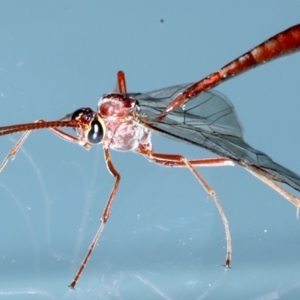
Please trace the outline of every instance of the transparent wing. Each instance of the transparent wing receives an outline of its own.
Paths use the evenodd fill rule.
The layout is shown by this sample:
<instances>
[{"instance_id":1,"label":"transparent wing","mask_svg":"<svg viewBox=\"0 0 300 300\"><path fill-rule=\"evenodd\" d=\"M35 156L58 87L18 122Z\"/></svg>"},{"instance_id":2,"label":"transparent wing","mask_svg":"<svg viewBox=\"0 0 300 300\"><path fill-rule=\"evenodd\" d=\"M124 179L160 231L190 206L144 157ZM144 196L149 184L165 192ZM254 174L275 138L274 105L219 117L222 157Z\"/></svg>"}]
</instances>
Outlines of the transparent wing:
<instances>
[{"instance_id":1,"label":"transparent wing","mask_svg":"<svg viewBox=\"0 0 300 300\"><path fill-rule=\"evenodd\" d=\"M198 96L193 98L183 106L174 111L172 111L162 123L182 126L186 127L190 127L211 133L217 132L223 134L227 134L239 137L243 137L242 128L234 111L233 105L222 95L216 92L205 92ZM156 122L157 115L162 112L170 102L171 100L191 86L191 84L184 84L155 91L143 94L138 94L134 97L140 102L141 114L146 116L148 121L152 124L156 124L158 128L160 124Z\"/></svg>"},{"instance_id":2,"label":"transparent wing","mask_svg":"<svg viewBox=\"0 0 300 300\"><path fill-rule=\"evenodd\" d=\"M157 121L157 117L174 98L188 88L192 84L185 84L162 89L143 94L127 94L138 100L140 105L140 118L143 123L159 133L205 148L221 156L224 156L244 166L246 164L250 169L252 164L259 167L265 171L264 175L271 179L285 183L300 191L300 176L273 161L269 156L262 152L253 148L244 141L243 136L243 131L233 106L225 96L215 91L205 92L189 100L186 104L171 112L163 120Z\"/></svg>"}]
</instances>

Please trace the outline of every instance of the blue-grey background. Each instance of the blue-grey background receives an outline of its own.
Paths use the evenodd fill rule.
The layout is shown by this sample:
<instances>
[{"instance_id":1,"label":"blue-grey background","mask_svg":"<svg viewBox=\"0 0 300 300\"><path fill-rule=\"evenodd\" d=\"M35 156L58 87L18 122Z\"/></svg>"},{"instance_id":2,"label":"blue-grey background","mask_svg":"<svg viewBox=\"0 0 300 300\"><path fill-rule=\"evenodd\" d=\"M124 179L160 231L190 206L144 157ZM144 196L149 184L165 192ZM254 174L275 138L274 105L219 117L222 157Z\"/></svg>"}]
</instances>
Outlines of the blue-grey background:
<instances>
[{"instance_id":1,"label":"blue-grey background","mask_svg":"<svg viewBox=\"0 0 300 300\"><path fill-rule=\"evenodd\" d=\"M188 170L160 167L133 153L112 153L113 163L122 176L121 184L105 231L75 291L69 291L67 286L71 281L98 227L99 219L114 182L105 167L101 145L87 152L78 146L61 140L47 131L43 130L31 134L15 161L9 163L0 176L0 299L257 299L296 299L300 292L300 221L296 219L296 209L282 197L240 167L231 167L204 169L200 172L216 190L230 223L233 241L232 269L225 271L222 266L225 258L225 238L223 226L214 204ZM300 22L300 1L136 1L0 1L0 125L6 125L34 121L40 118L55 120L85 105L95 109L100 96L113 90L117 71L121 69L126 72L129 92L144 92L181 83L197 81L276 33ZM217 89L228 97L234 104L245 130L245 139L253 146L267 153L275 160L300 173L299 153L300 149L299 137L300 87L299 81L300 55L295 54L251 71L220 85ZM154 148L159 152L185 154L189 159L214 156L207 151L153 135ZM3 159L19 135L0 138L0 154Z\"/></svg>"}]
</instances>

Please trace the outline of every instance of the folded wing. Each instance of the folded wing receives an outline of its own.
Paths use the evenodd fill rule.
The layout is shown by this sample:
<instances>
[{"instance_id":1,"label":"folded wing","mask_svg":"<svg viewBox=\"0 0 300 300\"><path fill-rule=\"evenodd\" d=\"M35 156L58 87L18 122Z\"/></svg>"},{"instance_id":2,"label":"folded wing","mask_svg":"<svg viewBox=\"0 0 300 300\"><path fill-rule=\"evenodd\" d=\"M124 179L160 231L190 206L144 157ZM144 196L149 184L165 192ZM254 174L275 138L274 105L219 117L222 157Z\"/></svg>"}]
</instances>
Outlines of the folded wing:
<instances>
[{"instance_id":1,"label":"folded wing","mask_svg":"<svg viewBox=\"0 0 300 300\"><path fill-rule=\"evenodd\" d=\"M189 100L186 104L171 112L163 120L157 121L157 117L174 98L188 88L191 84L185 84L166 88L143 94L127 94L139 101L140 109L141 122L161 134L205 148L219 155L229 158L238 163L251 169L253 165L262 169L263 175L271 179L288 184L295 189L300 191L300 176L275 162L266 154L253 148L244 141L243 136L243 131L233 106L225 96L215 91L205 92Z\"/></svg>"}]
</instances>

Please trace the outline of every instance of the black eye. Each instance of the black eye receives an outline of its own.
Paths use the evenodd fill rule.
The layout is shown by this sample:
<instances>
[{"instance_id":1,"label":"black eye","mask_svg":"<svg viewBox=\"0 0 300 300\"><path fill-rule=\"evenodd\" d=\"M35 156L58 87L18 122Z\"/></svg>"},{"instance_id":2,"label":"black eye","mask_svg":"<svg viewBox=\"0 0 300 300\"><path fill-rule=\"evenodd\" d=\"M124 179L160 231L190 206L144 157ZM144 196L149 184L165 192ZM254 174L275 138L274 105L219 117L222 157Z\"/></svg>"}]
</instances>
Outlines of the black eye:
<instances>
[{"instance_id":1,"label":"black eye","mask_svg":"<svg viewBox=\"0 0 300 300\"><path fill-rule=\"evenodd\" d=\"M101 124L98 120L95 120L91 122L91 127L89 131L87 136L88 140L91 144L97 144L101 142L103 138L103 128Z\"/></svg>"}]
</instances>

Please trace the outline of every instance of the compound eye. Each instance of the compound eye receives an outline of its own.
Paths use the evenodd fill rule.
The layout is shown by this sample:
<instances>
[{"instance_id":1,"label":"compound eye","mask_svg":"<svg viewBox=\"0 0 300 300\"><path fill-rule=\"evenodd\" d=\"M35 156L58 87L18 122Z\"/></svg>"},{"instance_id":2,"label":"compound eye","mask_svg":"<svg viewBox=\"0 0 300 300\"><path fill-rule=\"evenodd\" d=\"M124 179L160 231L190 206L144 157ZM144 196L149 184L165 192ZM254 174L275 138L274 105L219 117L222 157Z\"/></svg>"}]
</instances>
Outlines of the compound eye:
<instances>
[{"instance_id":1,"label":"compound eye","mask_svg":"<svg viewBox=\"0 0 300 300\"><path fill-rule=\"evenodd\" d=\"M90 125L90 129L87 136L88 141L92 144L97 144L101 142L103 138L104 130L102 124L97 120L93 120Z\"/></svg>"}]
</instances>

